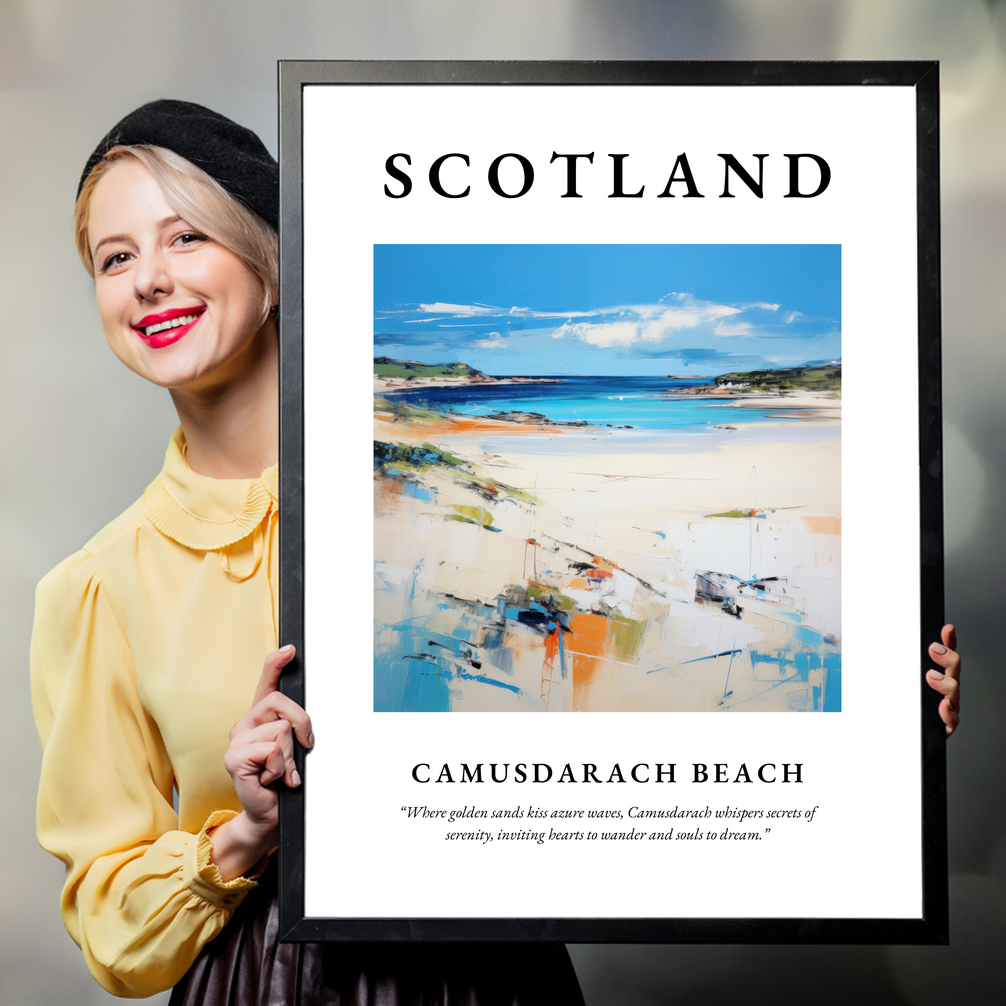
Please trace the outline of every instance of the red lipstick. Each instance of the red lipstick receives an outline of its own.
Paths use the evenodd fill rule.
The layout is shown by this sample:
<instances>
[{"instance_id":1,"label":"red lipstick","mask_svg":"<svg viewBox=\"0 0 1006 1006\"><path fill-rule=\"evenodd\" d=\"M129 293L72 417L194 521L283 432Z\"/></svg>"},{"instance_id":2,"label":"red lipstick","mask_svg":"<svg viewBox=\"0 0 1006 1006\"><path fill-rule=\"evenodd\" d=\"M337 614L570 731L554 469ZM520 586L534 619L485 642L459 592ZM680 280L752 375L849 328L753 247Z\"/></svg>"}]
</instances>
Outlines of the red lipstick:
<instances>
[{"instance_id":1,"label":"red lipstick","mask_svg":"<svg viewBox=\"0 0 1006 1006\"><path fill-rule=\"evenodd\" d=\"M132 326L135 333L151 348L161 348L177 342L193 328L205 310L204 305L171 309L165 311L145 316ZM183 319L190 319L182 323L178 322Z\"/></svg>"}]
</instances>

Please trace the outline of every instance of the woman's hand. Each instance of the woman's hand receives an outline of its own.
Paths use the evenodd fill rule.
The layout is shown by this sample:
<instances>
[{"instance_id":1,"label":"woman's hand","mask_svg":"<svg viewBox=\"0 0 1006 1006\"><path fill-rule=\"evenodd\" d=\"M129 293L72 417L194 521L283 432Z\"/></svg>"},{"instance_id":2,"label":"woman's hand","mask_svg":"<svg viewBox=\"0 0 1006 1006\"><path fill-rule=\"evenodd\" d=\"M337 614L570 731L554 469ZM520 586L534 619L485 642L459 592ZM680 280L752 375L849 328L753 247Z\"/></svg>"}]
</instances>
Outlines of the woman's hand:
<instances>
[{"instance_id":1,"label":"woman's hand","mask_svg":"<svg viewBox=\"0 0 1006 1006\"><path fill-rule=\"evenodd\" d=\"M278 682L283 669L296 654L293 645L269 653L249 713L232 727L224 764L230 774L243 809L242 813L209 833L213 848L211 857L225 881L244 874L254 867L278 840L278 792L273 784L282 779L286 786L297 788L301 781L294 762L293 735L306 747L313 747L314 740L310 718L303 708L278 690Z\"/></svg>"},{"instance_id":2,"label":"woman's hand","mask_svg":"<svg viewBox=\"0 0 1006 1006\"><path fill-rule=\"evenodd\" d=\"M959 725L961 659L957 651L957 640L954 626L948 624L943 627L941 634L941 643L930 644L929 651L930 658L944 670L931 669L926 673L927 683L944 697L939 706L939 714L946 727L946 736L950 736Z\"/></svg>"}]
</instances>

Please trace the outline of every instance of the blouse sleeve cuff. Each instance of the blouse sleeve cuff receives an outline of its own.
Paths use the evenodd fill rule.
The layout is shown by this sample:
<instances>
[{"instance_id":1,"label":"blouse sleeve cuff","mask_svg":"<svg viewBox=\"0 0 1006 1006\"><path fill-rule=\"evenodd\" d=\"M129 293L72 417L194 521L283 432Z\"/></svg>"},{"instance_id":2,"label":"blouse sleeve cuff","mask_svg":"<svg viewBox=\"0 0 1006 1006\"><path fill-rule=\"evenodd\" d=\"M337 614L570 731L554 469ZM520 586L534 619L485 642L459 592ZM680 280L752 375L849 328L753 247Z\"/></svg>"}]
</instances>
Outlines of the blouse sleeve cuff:
<instances>
[{"instance_id":1,"label":"blouse sleeve cuff","mask_svg":"<svg viewBox=\"0 0 1006 1006\"><path fill-rule=\"evenodd\" d=\"M208 831L236 817L238 812L231 810L221 810L211 814L194 840L186 845L183 860L183 877L187 887L201 898L220 908L231 910L241 903L248 891L258 886L256 880L264 871L268 864L268 856L264 857L247 875L224 881L216 864L211 862L212 844Z\"/></svg>"}]
</instances>

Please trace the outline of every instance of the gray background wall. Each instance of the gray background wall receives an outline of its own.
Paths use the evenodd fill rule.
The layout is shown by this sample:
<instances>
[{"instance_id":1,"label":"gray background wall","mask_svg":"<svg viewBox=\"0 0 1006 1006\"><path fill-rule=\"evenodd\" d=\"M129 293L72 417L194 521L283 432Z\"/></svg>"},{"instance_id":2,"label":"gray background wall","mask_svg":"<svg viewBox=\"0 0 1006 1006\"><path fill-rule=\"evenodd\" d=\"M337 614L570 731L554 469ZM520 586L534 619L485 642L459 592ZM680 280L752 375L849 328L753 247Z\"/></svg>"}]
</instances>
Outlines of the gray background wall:
<instances>
[{"instance_id":1,"label":"gray background wall","mask_svg":"<svg viewBox=\"0 0 1006 1006\"><path fill-rule=\"evenodd\" d=\"M953 945L949 948L573 947L588 1004L748 1004L804 1001L988 1006L1006 1001L1006 794L1002 724L1006 692L997 636L1004 586L1002 521L996 517L1006 466L1003 299L1006 282L1006 4L991 0L461 0L296 0L3 0L0 4L0 390L0 678L5 712L0 727L3 826L0 830L0 1006L100 1003L109 998L92 982L58 917L61 868L35 846L32 817L39 753L30 713L26 665L34 585L41 575L135 498L157 471L174 418L167 396L129 374L105 347L87 278L72 249L70 221L77 174L96 140L125 112L148 99L169 96L198 100L253 127L276 149L275 61L279 58L464 58L941 59L943 86L943 252L948 526L948 617L959 625L967 663L963 729L950 745L949 788ZM806 862L808 878L825 864Z\"/></svg>"}]
</instances>

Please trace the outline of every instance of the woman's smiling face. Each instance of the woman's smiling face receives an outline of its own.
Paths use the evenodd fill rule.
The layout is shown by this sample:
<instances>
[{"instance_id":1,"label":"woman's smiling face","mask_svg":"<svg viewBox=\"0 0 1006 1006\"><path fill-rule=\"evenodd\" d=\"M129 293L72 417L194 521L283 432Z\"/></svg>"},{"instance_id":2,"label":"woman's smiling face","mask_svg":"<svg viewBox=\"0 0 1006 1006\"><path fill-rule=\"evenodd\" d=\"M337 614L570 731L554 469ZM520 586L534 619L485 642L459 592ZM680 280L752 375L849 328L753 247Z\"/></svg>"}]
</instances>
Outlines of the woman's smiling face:
<instances>
[{"instance_id":1,"label":"woman's smiling face","mask_svg":"<svg viewBox=\"0 0 1006 1006\"><path fill-rule=\"evenodd\" d=\"M89 207L88 239L94 263L97 303L107 341L120 360L137 374L162 387L197 392L230 382L241 374L245 358L254 356L253 344L262 327L263 286L257 276L236 254L191 227L175 213L149 170L137 160L128 157L113 164L95 186Z\"/></svg>"}]
</instances>

